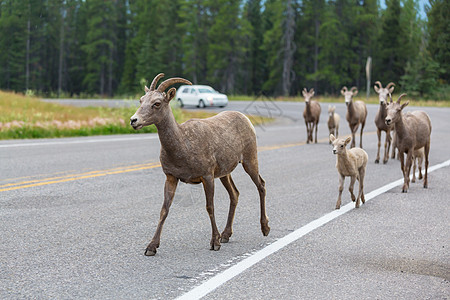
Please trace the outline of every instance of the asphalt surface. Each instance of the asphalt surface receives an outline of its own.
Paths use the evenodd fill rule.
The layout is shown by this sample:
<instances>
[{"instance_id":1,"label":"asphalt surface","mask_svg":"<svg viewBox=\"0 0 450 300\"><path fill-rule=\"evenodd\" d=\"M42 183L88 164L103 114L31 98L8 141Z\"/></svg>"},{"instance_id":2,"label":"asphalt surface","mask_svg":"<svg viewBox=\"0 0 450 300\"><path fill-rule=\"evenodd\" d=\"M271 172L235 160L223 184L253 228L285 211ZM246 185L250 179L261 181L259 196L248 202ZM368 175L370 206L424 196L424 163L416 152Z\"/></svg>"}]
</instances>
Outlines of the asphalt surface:
<instances>
[{"instance_id":1,"label":"asphalt surface","mask_svg":"<svg viewBox=\"0 0 450 300\"><path fill-rule=\"evenodd\" d=\"M240 165L232 174L240 194L232 239L217 252L209 250L210 223L201 186L180 184L162 233L161 245L155 257L145 257L143 253L156 228L163 197L164 174L158 164L160 144L156 134L129 135L57 139L0 141L0 295L1 299L43 298L74 299L173 299L186 293L285 236L334 210L338 191L338 176L335 166L335 159L327 140L327 104L322 104L318 144L305 145L306 131L302 116L304 103L275 103L267 102L232 102L225 109L275 117L277 121L257 127L260 171L267 188L267 211L271 231L268 237L263 237L260 230L258 192ZM401 186L397 186L311 232L257 263L206 295L207 299L450 299L450 266L449 197L450 167L444 167L429 174L429 189L423 189L421 182L412 183L408 194L401 193ZM391 159L386 165L374 163L377 142L373 121L378 105L368 105L369 112L362 145L369 155L365 184L366 194L401 178L400 163ZM431 142L430 166L450 160L450 108L421 108L430 114L433 127ZM225 226L229 203L225 189L216 181L216 219L220 231ZM341 116L341 135L349 134L344 104L337 104L337 111ZM342 206L351 203L346 179ZM208 108L214 113L222 109Z\"/></svg>"}]
</instances>

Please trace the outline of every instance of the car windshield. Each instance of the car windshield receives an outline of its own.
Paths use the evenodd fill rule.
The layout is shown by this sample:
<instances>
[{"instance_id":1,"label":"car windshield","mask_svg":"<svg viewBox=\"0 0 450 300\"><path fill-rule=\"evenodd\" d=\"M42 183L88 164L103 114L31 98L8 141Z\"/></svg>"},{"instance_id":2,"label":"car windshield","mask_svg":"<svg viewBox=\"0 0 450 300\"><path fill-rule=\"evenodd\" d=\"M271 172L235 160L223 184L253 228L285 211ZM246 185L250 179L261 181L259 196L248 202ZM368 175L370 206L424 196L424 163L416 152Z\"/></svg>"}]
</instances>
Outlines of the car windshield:
<instances>
[{"instance_id":1,"label":"car windshield","mask_svg":"<svg viewBox=\"0 0 450 300\"><path fill-rule=\"evenodd\" d=\"M216 93L214 92L216 91L211 88L199 88L199 92L202 93Z\"/></svg>"}]
</instances>

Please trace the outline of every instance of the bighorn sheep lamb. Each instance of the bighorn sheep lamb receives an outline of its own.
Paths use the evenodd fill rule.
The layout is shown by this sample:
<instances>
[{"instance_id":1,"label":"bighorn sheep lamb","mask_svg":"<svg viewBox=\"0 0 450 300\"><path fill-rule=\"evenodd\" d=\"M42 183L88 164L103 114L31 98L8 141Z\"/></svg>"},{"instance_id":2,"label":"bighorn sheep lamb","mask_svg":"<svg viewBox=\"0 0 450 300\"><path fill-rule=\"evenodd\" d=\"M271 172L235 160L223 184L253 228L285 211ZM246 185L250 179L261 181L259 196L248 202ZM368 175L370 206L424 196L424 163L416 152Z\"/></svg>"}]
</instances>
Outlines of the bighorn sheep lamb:
<instances>
[{"instance_id":1,"label":"bighorn sheep lamb","mask_svg":"<svg viewBox=\"0 0 450 300\"><path fill-rule=\"evenodd\" d=\"M387 115L385 121L388 126L393 125L396 132L396 144L400 158L402 172L404 176L404 183L401 191L406 193L409 187L409 177L414 151L424 147L425 163L425 171L423 187L428 188L427 176L428 164L429 163L428 159L430 147L431 123L429 116L423 111L414 111L410 113L402 114L402 110L409 104L409 101L400 105L400 99L407 94L401 94L396 103L391 100L387 108ZM407 153L406 162L406 165L404 161L404 153Z\"/></svg>"},{"instance_id":2,"label":"bighorn sheep lamb","mask_svg":"<svg viewBox=\"0 0 450 300\"><path fill-rule=\"evenodd\" d=\"M179 180L186 183L195 184L202 183L206 197L206 208L210 218L212 229L212 237L210 242L211 250L220 250L221 242L226 243L232 234L232 225L239 194L230 174L238 164L242 163L244 169L249 175L259 191L261 215L260 220L262 233L266 237L269 233L268 218L265 211L265 182L259 174L257 155L256 133L253 126L246 116L238 112L227 111L206 119L192 119L182 124L178 124L174 117L169 103L176 93L176 89L172 88L165 92L168 87L176 83L192 84L188 80L181 78L173 78L163 81L156 90L156 83L165 75L161 73L156 76L149 88L145 87L145 95L140 98L141 105L130 119L131 126L135 129L140 129L145 126L155 124L158 130L158 134L161 144L160 159L163 171L166 176L164 191L164 200L160 215L160 219L154 236L145 251L145 255L150 256L155 255L160 244L160 237L163 225L168 214L176 189ZM228 218L224 231L220 234L217 228L214 213L214 178L219 178L230 196L230 204Z\"/></svg>"},{"instance_id":3,"label":"bighorn sheep lamb","mask_svg":"<svg viewBox=\"0 0 450 300\"><path fill-rule=\"evenodd\" d=\"M329 116L328 123L329 133L335 135L335 137L338 137L339 124L340 118L339 114L335 113L336 106L330 106L329 104L328 108L328 112ZM331 138L329 141L330 145L331 143Z\"/></svg>"},{"instance_id":4,"label":"bighorn sheep lamb","mask_svg":"<svg viewBox=\"0 0 450 300\"><path fill-rule=\"evenodd\" d=\"M317 136L318 126L321 110L320 104L316 101L311 99L314 95L314 89L312 89L308 92L305 87L302 92L303 96L305 100L305 108L303 114L305 121L306 128L307 132L307 143L313 142L313 132L315 128L315 143L317 143Z\"/></svg>"},{"instance_id":5,"label":"bighorn sheep lamb","mask_svg":"<svg viewBox=\"0 0 450 300\"><path fill-rule=\"evenodd\" d=\"M367 109L365 103L362 101L357 101L353 102L353 96L357 95L358 91L356 87L352 87L350 91L348 91L346 85L341 89L341 93L345 98L345 102L347 106L347 110L346 119L348 122L352 133L352 137L351 148L355 147L355 135L357 131L360 124L361 124L360 139L360 148L362 148L362 141L363 131L367 115Z\"/></svg>"},{"instance_id":6,"label":"bighorn sheep lamb","mask_svg":"<svg viewBox=\"0 0 450 300\"><path fill-rule=\"evenodd\" d=\"M413 158L413 176L411 181L414 183L415 183L416 179L416 174L415 176L416 170L416 160L419 171L418 179L420 180L423 178L422 173L422 168L424 156L424 148L420 148L420 149L414 151Z\"/></svg>"},{"instance_id":7,"label":"bighorn sheep lamb","mask_svg":"<svg viewBox=\"0 0 450 300\"><path fill-rule=\"evenodd\" d=\"M375 81L374 89L379 96L379 101L380 105L375 117L374 121L377 128L378 146L377 155L374 163L379 163L380 158L381 136L382 131L386 131L386 138L384 146L384 152L383 163L386 164L389 158L389 151L391 144L391 126L387 126L385 122L386 114L386 105L388 102L388 96L391 95L395 88L395 84L391 81L384 89L380 81Z\"/></svg>"},{"instance_id":8,"label":"bighorn sheep lamb","mask_svg":"<svg viewBox=\"0 0 450 300\"><path fill-rule=\"evenodd\" d=\"M354 184L357 178L359 182L359 191L355 206L357 209L360 205L360 198L363 204L365 203L365 199L363 190L364 186L364 179L368 158L367 152L360 148L352 148L347 151L346 146L352 140L351 136L346 139L337 138L331 133L330 138L333 144L333 154L336 154L336 167L340 176L339 179L339 194L335 209L340 209L341 203L341 195L343 190L345 177L348 176L352 179L349 186L349 190L353 202L355 202L355 196L353 193Z\"/></svg>"}]
</instances>

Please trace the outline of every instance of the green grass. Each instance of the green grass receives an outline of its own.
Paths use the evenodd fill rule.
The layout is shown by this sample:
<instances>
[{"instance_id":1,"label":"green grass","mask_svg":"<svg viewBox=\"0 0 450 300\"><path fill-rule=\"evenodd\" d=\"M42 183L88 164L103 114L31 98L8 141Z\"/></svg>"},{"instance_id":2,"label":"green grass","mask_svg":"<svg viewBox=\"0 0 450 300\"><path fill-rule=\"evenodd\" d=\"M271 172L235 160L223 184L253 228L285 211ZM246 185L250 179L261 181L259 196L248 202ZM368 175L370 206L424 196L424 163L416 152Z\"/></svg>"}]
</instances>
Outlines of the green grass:
<instances>
[{"instance_id":1,"label":"green grass","mask_svg":"<svg viewBox=\"0 0 450 300\"><path fill-rule=\"evenodd\" d=\"M118 134L134 134L156 132L156 126L148 126L136 131L129 124L129 119L136 111L136 107L120 108L90 107L80 107L68 106L40 101L38 98L26 96L19 94L0 91L0 140L11 139L40 138L50 138ZM216 114L204 111L196 112L189 112L181 109L175 106L173 109L174 116L178 123L182 123L192 118L207 118ZM270 118L255 118L255 124L269 122Z\"/></svg>"}]
</instances>

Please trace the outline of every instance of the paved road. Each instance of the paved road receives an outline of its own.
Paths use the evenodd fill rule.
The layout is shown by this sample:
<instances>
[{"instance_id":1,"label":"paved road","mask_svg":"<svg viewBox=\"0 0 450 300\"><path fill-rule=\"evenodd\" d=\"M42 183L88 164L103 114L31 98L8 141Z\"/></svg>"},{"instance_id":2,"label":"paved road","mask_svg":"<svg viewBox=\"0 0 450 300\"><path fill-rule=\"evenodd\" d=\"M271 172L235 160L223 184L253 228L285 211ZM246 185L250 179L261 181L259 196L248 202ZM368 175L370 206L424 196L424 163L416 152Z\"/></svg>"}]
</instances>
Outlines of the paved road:
<instances>
[{"instance_id":1,"label":"paved road","mask_svg":"<svg viewBox=\"0 0 450 300\"><path fill-rule=\"evenodd\" d=\"M327 142L326 115L323 111L319 128L319 144L305 145L305 129L301 114L304 103L267 103L233 102L226 108L250 112L267 110L282 117L275 122L257 128L261 174L267 182L267 210L272 230L267 238L260 233L258 195L255 187L240 166L232 174L241 195L235 219L233 238L217 252L209 251L210 225L205 208L203 192L200 186L180 184L162 235L161 247L155 257L144 257L143 252L155 230L162 201L164 176L158 163L159 139L153 134L38 140L0 141L0 211L2 231L0 238L0 299L32 298L147 299L172 299L186 294L203 283L222 278L222 272L235 268L240 270L235 276L206 295L205 299L394 299L444 299L450 297L450 272L449 193L450 167L444 167L429 173L429 189L423 189L420 183L412 184L409 193L402 195L400 185L374 197L359 209L353 209L300 237L250 267L242 263L252 259L300 228L311 228L311 222L333 213L337 195L338 176L334 166L336 161ZM365 185L366 194L401 178L399 162L390 160L386 165L374 165L376 137L373 121L377 106L369 105L368 123L362 144L370 156ZM450 160L449 122L450 109L426 108L432 119L433 127L430 167ZM216 193L216 218L220 229L225 225L228 203L225 190L217 180ZM342 205L351 205L346 181ZM350 133L347 124L341 121L342 135ZM339 103L336 112L345 117L345 107Z\"/></svg>"}]
</instances>

